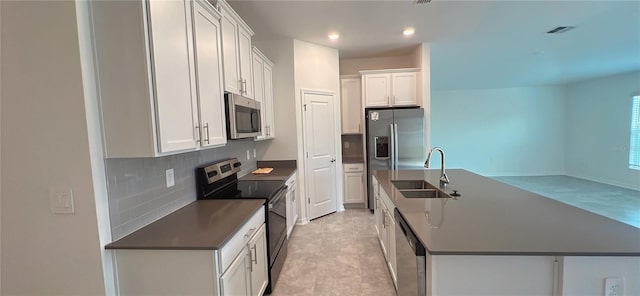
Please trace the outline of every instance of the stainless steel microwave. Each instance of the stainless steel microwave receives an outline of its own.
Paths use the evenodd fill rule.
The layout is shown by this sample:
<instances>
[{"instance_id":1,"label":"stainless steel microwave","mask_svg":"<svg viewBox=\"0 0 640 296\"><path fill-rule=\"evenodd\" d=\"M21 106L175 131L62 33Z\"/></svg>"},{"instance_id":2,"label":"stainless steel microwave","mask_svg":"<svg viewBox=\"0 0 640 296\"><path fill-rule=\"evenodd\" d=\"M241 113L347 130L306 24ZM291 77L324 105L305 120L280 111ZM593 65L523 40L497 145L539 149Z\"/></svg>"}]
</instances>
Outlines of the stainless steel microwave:
<instances>
[{"instance_id":1,"label":"stainless steel microwave","mask_svg":"<svg viewBox=\"0 0 640 296\"><path fill-rule=\"evenodd\" d=\"M258 136L261 134L261 106L260 102L239 95L228 93L230 94L225 94L227 125L228 139L237 139L250 138Z\"/></svg>"}]
</instances>

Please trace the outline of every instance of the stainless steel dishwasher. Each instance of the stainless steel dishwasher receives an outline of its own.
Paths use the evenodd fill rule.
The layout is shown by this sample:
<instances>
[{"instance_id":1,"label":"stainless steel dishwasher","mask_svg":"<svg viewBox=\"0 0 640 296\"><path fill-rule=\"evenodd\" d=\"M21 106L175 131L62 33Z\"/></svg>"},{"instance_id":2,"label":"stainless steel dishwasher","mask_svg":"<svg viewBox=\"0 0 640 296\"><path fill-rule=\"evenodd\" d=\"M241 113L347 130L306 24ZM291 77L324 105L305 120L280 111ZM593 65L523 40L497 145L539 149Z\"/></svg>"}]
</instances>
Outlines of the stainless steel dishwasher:
<instances>
[{"instance_id":1,"label":"stainless steel dishwasher","mask_svg":"<svg viewBox=\"0 0 640 296\"><path fill-rule=\"evenodd\" d=\"M410 228L402 215L397 208L394 211L394 216L396 220L396 249L397 271L397 296L426 296L426 251L424 247Z\"/></svg>"}]
</instances>

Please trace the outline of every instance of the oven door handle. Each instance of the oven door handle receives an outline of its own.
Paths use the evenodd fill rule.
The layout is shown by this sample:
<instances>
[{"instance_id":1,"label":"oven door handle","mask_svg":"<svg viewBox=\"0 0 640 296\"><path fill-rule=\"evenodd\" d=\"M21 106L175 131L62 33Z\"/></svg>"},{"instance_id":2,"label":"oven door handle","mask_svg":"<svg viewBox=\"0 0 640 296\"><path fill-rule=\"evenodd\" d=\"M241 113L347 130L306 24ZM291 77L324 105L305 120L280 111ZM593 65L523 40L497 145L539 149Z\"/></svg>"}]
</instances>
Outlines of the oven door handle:
<instances>
[{"instance_id":1,"label":"oven door handle","mask_svg":"<svg viewBox=\"0 0 640 296\"><path fill-rule=\"evenodd\" d=\"M272 209L274 204L278 202L278 201L286 196L286 192L288 188L288 186L284 185L286 186L283 186L274 194L274 198L268 202L268 208L271 209Z\"/></svg>"}]
</instances>

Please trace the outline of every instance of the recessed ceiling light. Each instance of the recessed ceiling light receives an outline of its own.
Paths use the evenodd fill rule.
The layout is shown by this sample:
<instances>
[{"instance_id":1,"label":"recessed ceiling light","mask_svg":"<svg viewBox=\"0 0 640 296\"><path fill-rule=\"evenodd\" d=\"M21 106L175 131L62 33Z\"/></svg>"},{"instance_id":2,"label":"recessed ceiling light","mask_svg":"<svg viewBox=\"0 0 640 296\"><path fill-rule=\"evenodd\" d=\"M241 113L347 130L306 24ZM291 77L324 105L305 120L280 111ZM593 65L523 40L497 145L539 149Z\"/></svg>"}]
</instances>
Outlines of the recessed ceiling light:
<instances>
[{"instance_id":1,"label":"recessed ceiling light","mask_svg":"<svg viewBox=\"0 0 640 296\"><path fill-rule=\"evenodd\" d=\"M340 35L337 33L330 33L328 36L329 39L331 40L335 40L339 39Z\"/></svg>"},{"instance_id":2,"label":"recessed ceiling light","mask_svg":"<svg viewBox=\"0 0 640 296\"><path fill-rule=\"evenodd\" d=\"M410 36L414 35L415 31L415 29L413 28L405 28L403 32L403 35L406 36Z\"/></svg>"}]
</instances>

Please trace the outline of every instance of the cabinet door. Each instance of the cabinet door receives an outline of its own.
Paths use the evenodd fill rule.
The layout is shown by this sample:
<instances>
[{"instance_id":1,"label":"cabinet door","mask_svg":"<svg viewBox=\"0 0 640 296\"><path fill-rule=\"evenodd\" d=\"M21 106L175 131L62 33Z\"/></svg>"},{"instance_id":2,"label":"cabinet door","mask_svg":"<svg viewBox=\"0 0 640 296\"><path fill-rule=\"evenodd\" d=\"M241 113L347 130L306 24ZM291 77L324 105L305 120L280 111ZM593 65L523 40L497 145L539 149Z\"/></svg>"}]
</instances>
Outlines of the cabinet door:
<instances>
[{"instance_id":1,"label":"cabinet door","mask_svg":"<svg viewBox=\"0 0 640 296\"><path fill-rule=\"evenodd\" d=\"M239 35L236 21L223 11L221 22L222 36L223 61L224 77L224 90L236 94L241 94L241 83L239 63L238 38Z\"/></svg>"},{"instance_id":2,"label":"cabinet door","mask_svg":"<svg viewBox=\"0 0 640 296\"><path fill-rule=\"evenodd\" d=\"M382 209L381 216L382 214L382 228L380 234L380 240L384 256L387 261L388 261L389 256L388 251L388 239L389 235L388 226L389 223L388 218L387 211L386 207L382 201L383 200L379 200L380 204L380 208Z\"/></svg>"},{"instance_id":3,"label":"cabinet door","mask_svg":"<svg viewBox=\"0 0 640 296\"><path fill-rule=\"evenodd\" d=\"M360 203L364 202L363 189L363 176L364 176L363 172L347 172L349 173L344 173L345 203Z\"/></svg>"},{"instance_id":4,"label":"cabinet door","mask_svg":"<svg viewBox=\"0 0 640 296\"><path fill-rule=\"evenodd\" d=\"M192 92L192 58L190 18L191 10L188 1L149 1L149 13L153 62L155 95L158 135L159 149L161 153L180 150L197 148L196 128L197 122L197 104L195 96Z\"/></svg>"},{"instance_id":5,"label":"cabinet door","mask_svg":"<svg viewBox=\"0 0 640 296\"><path fill-rule=\"evenodd\" d=\"M268 282L268 273L267 250L265 224L263 224L248 244L250 253L251 263L251 296L261 296L266 289Z\"/></svg>"},{"instance_id":6,"label":"cabinet door","mask_svg":"<svg viewBox=\"0 0 640 296\"><path fill-rule=\"evenodd\" d=\"M267 134L267 138L271 139L275 138L275 131L274 127L275 125L274 114L275 110L274 106L273 83L273 69L269 64L265 63L264 68L264 100L265 104L264 108L266 111L264 112L265 116L263 119L266 123Z\"/></svg>"},{"instance_id":7,"label":"cabinet door","mask_svg":"<svg viewBox=\"0 0 640 296\"><path fill-rule=\"evenodd\" d=\"M390 106L391 80L391 74L369 74L363 76L364 81L365 107L386 106Z\"/></svg>"},{"instance_id":8,"label":"cabinet door","mask_svg":"<svg viewBox=\"0 0 640 296\"><path fill-rule=\"evenodd\" d=\"M342 79L341 83L342 117L342 134L355 133L361 133L361 115L363 111L361 107L361 83L360 79Z\"/></svg>"},{"instance_id":9,"label":"cabinet door","mask_svg":"<svg viewBox=\"0 0 640 296\"><path fill-rule=\"evenodd\" d=\"M404 73L391 73L392 81L392 104L396 106L407 105L417 105L417 72L408 72Z\"/></svg>"},{"instance_id":10,"label":"cabinet door","mask_svg":"<svg viewBox=\"0 0 640 296\"><path fill-rule=\"evenodd\" d=\"M230 265L220 278L220 285L222 293L222 296L228 296L251 295L251 285L250 272L251 264L249 254L247 249L245 246L243 249Z\"/></svg>"},{"instance_id":11,"label":"cabinet door","mask_svg":"<svg viewBox=\"0 0 640 296\"><path fill-rule=\"evenodd\" d=\"M199 100L201 143L202 147L223 145L227 142L223 92L222 85L222 71L220 45L220 22L199 2L194 2L194 8L193 22L197 81L198 83L197 91Z\"/></svg>"},{"instance_id":12,"label":"cabinet door","mask_svg":"<svg viewBox=\"0 0 640 296\"><path fill-rule=\"evenodd\" d=\"M383 211L381 201L378 193L373 191L374 195L374 213L375 225L379 241L380 239L381 241L383 227L382 226L382 213Z\"/></svg>"},{"instance_id":13,"label":"cabinet door","mask_svg":"<svg viewBox=\"0 0 640 296\"><path fill-rule=\"evenodd\" d=\"M388 212L388 218L387 216L388 226L387 230L388 232L387 236L388 240L388 261L390 268L390 270L394 284L397 288L397 272L396 249L396 237L395 239L396 234L395 230L396 226L396 223L392 215L392 212Z\"/></svg>"},{"instance_id":14,"label":"cabinet door","mask_svg":"<svg viewBox=\"0 0 640 296\"><path fill-rule=\"evenodd\" d=\"M240 76L241 81L242 85L241 89L243 92L243 96L250 98L254 98L254 94L252 78L253 78L252 67L252 62L253 64L252 53L251 36L249 32L242 27L238 25L238 41Z\"/></svg>"},{"instance_id":15,"label":"cabinet door","mask_svg":"<svg viewBox=\"0 0 640 296\"><path fill-rule=\"evenodd\" d=\"M262 140L267 137L266 126L267 125L266 118L266 113L264 95L264 62L259 55L253 54L253 78L254 100L260 102L261 106L261 135L257 136L256 140Z\"/></svg>"}]
</instances>

